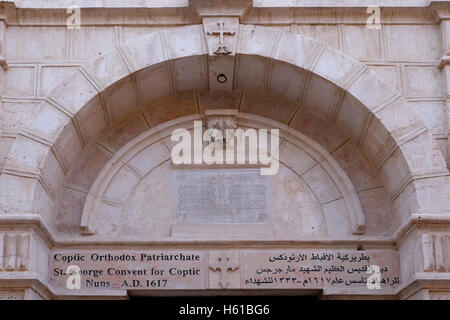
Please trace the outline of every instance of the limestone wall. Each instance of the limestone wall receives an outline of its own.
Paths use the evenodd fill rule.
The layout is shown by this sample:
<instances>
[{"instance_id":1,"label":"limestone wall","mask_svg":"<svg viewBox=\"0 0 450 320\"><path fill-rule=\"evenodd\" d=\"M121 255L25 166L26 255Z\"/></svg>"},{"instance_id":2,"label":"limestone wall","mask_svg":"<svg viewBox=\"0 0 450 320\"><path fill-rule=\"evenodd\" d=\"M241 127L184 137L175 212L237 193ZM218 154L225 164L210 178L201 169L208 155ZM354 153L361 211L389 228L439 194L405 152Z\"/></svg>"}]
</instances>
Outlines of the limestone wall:
<instances>
[{"instance_id":1,"label":"limestone wall","mask_svg":"<svg viewBox=\"0 0 450 320\"><path fill-rule=\"evenodd\" d=\"M380 29L368 29L365 24L368 14L362 9L343 10L326 8L295 11L294 18L291 11L284 11L280 8L263 11L256 9L250 10L243 19L242 23L265 25L302 34L324 42L350 55L364 63L387 83L401 92L408 103L412 112L417 112L432 131L443 153L447 155L447 120L445 103L446 93L446 83L442 73L437 67L443 52L442 37L437 15L430 7L397 9L383 8ZM198 22L198 18L192 12L190 16L168 15L155 15L154 19L143 16L138 10L125 13L117 9L103 9L108 14L102 15L98 9L82 8L81 16L82 28L78 30L71 30L66 27L64 18L69 17L63 10L47 12L41 11L34 12L23 9L6 14L3 49L9 68L4 72L2 84L2 123L1 162L2 164L15 135L29 118L30 113L57 84L72 73L74 68L119 45L139 36L169 28L166 24L185 25ZM39 6L37 1L22 1L18 7ZM62 7L62 1L54 1L55 5Z\"/></svg>"},{"instance_id":2,"label":"limestone wall","mask_svg":"<svg viewBox=\"0 0 450 320\"><path fill-rule=\"evenodd\" d=\"M402 287L395 293L404 298L443 298L449 295L434 285L450 271L448 227L450 181L444 161L450 162L448 91L450 27L447 6L420 0L383 1L383 7L368 12L368 1L345 0L338 9L332 6L332 1L243 1L236 5L226 5L226 1L218 1L217 7L209 6L207 1L126 1L80 1L80 28L67 27L67 19L76 11L66 12L67 1L16 1L0 2L0 58L4 57L0 77L0 171L8 161L7 178L2 179L1 213L9 213L8 207L24 208L20 213L40 213L43 228L53 242L68 237L77 241L85 238L79 231L85 201L97 177L108 172L108 167L126 144L156 125L198 112L217 103L278 121L304 133L324 148L324 153L336 161L360 202L367 227L364 241L374 246L394 246L399 250ZM251 26L263 26L312 38L331 48L312 53L316 63L325 61L325 54L330 54L330 65L312 65L332 79L334 70L344 70L346 61L337 59L337 52L344 53L358 61L382 81L364 83L365 71L347 78L361 77L363 85L356 84L350 89L366 98L368 109L363 109L353 96L346 96L343 82L335 86L323 78L312 76L310 70L293 67L271 59L274 52L265 52L258 57L251 54L270 45L256 42L262 37L274 48L282 41L264 28L255 33ZM246 92L232 93L226 97L203 94L208 82L205 43L202 17L213 15L238 16L244 39L236 66L235 85ZM340 207L345 195L319 172L307 186L320 198L310 202L322 210L341 213L328 219L328 233L316 216L307 217L305 225L318 226L319 241L329 236L354 241L351 224L339 218L348 212ZM100 240L124 237L131 232L137 238L146 238L149 224L158 238L171 234L170 205L165 217L140 217L139 212L120 225L121 211L115 205L104 210L107 214L96 227L100 232L91 239ZM140 50L139 40L162 31L170 31L171 37L181 43L164 56L184 57L137 73L130 67L141 55L124 50L125 43ZM301 223L281 211L290 206L296 211L287 183L274 204L280 206L275 227L278 236L290 236L302 233ZM288 145L283 151L292 161L290 169L282 168L281 178L287 180L302 164L301 156ZM153 196L171 195L164 181L170 178L170 168L163 167L147 180L165 190ZM37 136L22 132L31 123L33 128L51 131L51 125L66 122L64 135ZM285 39L278 58L300 55L304 43L289 44ZM113 83L105 75L105 88L99 86L91 73L93 69L100 74L124 73L125 77ZM61 108L55 114L53 107L65 104L48 97L53 92L79 104L74 110ZM33 252L46 252L52 245L33 234ZM151 202L144 177L140 177L144 191L136 191L138 197L156 206L166 202ZM426 289L412 287L418 273L431 283ZM45 278L47 270L33 260L28 269ZM304 116L299 117L291 103L297 99L304 104ZM87 102L82 94L104 90L106 94ZM295 81L308 84L308 94L299 97ZM380 24L368 27L367 20L380 9ZM399 91L392 100L378 101L378 95ZM178 27L192 25L191 39L177 38L189 34ZM103 62L103 56L111 58L113 49L122 57ZM204 236L212 237L221 231L204 229ZM433 227L416 228L423 218ZM79 86L70 91L69 77ZM369 113L373 111L381 118L373 121ZM179 230L182 235L190 234L191 229ZM119 212L114 218L106 217L115 210ZM134 180L133 172L122 181ZM175 104L183 105L183 110L173 108ZM120 198L121 190L110 197ZM128 212L140 210L124 206ZM193 51L192 56L185 53L185 49ZM45 182L34 185L33 179ZM385 112L383 102L391 108ZM148 46L149 53L157 47ZM17 194L27 194L18 200Z\"/></svg>"}]
</instances>

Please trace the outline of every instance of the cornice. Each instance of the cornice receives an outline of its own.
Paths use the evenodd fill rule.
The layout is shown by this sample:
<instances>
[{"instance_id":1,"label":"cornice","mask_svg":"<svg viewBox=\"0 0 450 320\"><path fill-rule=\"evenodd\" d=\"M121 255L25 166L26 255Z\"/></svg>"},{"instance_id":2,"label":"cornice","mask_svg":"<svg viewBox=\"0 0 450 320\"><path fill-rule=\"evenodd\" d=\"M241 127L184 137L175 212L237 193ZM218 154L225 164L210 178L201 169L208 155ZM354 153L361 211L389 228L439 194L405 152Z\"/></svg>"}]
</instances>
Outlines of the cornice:
<instances>
[{"instance_id":1,"label":"cornice","mask_svg":"<svg viewBox=\"0 0 450 320\"><path fill-rule=\"evenodd\" d=\"M129 0L125 1L105 0L91 0L87 1L67 0L0 0L0 3L9 3L18 8L39 9L65 9L72 5L77 5L81 8L179 8L192 6L198 8L202 7L219 8L223 6L230 8L244 7L251 6L255 8L313 8L362 7L376 6L383 7L426 7L432 4L438 5L447 4L448 0L435 1L425 0L275 0L217 0L213 2L209 0Z\"/></svg>"},{"instance_id":2,"label":"cornice","mask_svg":"<svg viewBox=\"0 0 450 320\"><path fill-rule=\"evenodd\" d=\"M40 233L49 243L50 247L81 246L94 246L98 245L109 246L186 246L193 245L214 246L221 245L246 246L250 245L261 246L291 246L314 245L328 245L332 246L339 245L349 246L362 245L377 247L395 247L408 232L415 227L434 226L438 225L450 227L450 213L427 213L413 214L396 230L392 236L365 236L347 237L339 240L326 238L321 238L305 240L276 239L266 240L236 239L220 239L216 240L206 239L165 239L152 241L148 240L143 242L123 239L119 240L84 237L76 239L62 239L60 235L56 235L42 218L39 214L29 214L19 213L17 214L4 214L0 215L0 229L9 228L13 226L17 228L36 228Z\"/></svg>"},{"instance_id":3,"label":"cornice","mask_svg":"<svg viewBox=\"0 0 450 320\"><path fill-rule=\"evenodd\" d=\"M419 291L423 289L437 289L444 290L450 288L450 273L426 272L419 272L421 273L416 273L409 279L403 282L400 286L395 289L395 293L399 298L403 299L407 299Z\"/></svg>"},{"instance_id":4,"label":"cornice","mask_svg":"<svg viewBox=\"0 0 450 320\"><path fill-rule=\"evenodd\" d=\"M429 7L433 9L440 21L441 20L445 20L450 19L450 1L446 0L435 1L431 0L429 4Z\"/></svg>"},{"instance_id":5,"label":"cornice","mask_svg":"<svg viewBox=\"0 0 450 320\"><path fill-rule=\"evenodd\" d=\"M99 0L82 1L72 0L0 0L0 20L4 20L10 25L39 26L54 26L65 25L67 18L67 9L78 2L83 15L82 25L164 25L199 24L204 17L219 16L239 17L241 23L249 23L280 24L305 23L335 24L340 23L362 24L367 22L368 8L375 6L381 8L381 17L382 23L393 24L399 23L434 24L444 17L450 17L449 1L411 0L279 0L167 0L129 0L125 1ZM272 17L266 22L268 16Z\"/></svg>"}]
</instances>

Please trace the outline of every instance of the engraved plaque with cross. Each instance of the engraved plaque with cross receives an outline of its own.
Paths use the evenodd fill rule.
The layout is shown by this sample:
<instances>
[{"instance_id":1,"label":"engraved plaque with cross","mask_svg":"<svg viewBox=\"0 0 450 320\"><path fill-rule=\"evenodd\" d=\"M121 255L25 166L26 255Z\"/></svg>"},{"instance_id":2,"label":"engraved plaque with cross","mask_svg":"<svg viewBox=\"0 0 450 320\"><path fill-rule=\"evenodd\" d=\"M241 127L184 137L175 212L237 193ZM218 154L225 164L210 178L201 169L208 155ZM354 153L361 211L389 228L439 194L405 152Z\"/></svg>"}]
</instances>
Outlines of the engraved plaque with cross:
<instances>
[{"instance_id":1,"label":"engraved plaque with cross","mask_svg":"<svg viewBox=\"0 0 450 320\"><path fill-rule=\"evenodd\" d=\"M268 176L261 176L258 169L200 169L198 170L174 170L175 217L177 222L204 223L266 223L268 220L270 207L269 202L269 183Z\"/></svg>"}]
</instances>

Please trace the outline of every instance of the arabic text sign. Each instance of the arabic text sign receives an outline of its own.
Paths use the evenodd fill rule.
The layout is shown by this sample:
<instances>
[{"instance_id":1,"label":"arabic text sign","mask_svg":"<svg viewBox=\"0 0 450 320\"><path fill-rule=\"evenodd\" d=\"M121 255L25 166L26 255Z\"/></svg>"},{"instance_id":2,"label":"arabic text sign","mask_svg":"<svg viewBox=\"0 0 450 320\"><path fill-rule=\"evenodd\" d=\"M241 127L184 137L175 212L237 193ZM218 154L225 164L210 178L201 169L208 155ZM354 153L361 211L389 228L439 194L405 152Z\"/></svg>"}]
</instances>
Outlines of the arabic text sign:
<instances>
[{"instance_id":1,"label":"arabic text sign","mask_svg":"<svg viewBox=\"0 0 450 320\"><path fill-rule=\"evenodd\" d=\"M245 267L243 271L242 287L263 289L268 288L278 289L282 288L289 289L299 288L312 289L321 289L326 287L347 288L367 288L367 282L372 283L383 289L395 287L399 282L399 269L397 253L393 251L345 251L300 250L282 252L278 251L256 252L244 252Z\"/></svg>"}]
</instances>

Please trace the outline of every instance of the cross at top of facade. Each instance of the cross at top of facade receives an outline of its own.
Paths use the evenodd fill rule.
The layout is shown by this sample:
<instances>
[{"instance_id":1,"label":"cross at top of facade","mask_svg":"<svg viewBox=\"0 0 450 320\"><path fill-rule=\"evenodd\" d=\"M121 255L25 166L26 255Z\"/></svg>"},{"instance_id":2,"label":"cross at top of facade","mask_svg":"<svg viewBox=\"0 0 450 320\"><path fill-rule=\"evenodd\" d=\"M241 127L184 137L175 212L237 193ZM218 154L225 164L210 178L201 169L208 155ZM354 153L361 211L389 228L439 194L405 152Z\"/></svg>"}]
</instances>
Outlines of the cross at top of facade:
<instances>
[{"instance_id":1,"label":"cross at top of facade","mask_svg":"<svg viewBox=\"0 0 450 320\"><path fill-rule=\"evenodd\" d=\"M229 35L233 35L237 32L233 31L225 31L224 28L224 22L218 22L219 30L217 31L208 31L208 35L213 35L218 34L219 36L219 44L218 48L214 51L214 54L219 55L227 55L233 53L227 49L224 43L224 35L228 34Z\"/></svg>"}]
</instances>

